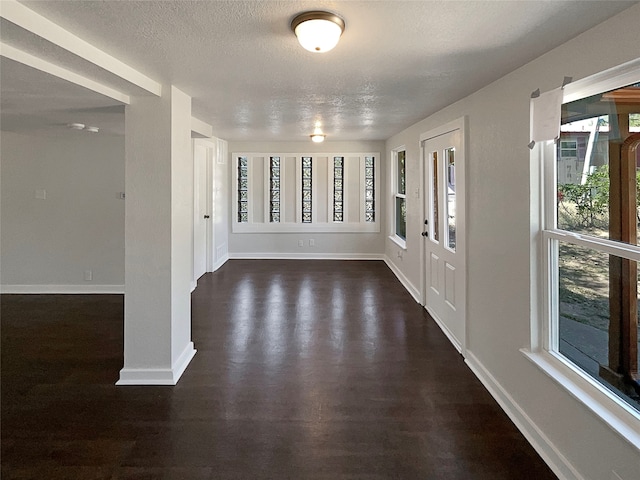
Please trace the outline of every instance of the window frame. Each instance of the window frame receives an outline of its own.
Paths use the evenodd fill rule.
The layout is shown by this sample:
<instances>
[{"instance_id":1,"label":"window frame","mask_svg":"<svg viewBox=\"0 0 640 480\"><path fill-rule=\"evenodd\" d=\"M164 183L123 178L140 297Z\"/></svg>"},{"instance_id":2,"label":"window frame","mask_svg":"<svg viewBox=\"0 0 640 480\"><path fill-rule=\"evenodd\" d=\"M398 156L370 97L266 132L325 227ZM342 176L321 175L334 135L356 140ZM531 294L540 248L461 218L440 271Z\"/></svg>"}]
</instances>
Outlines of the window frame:
<instances>
[{"instance_id":1,"label":"window frame","mask_svg":"<svg viewBox=\"0 0 640 480\"><path fill-rule=\"evenodd\" d=\"M341 152L333 153L319 152L313 153L301 152L281 153L283 152L232 152L232 179L233 191L231 233L297 233L302 232L317 233L380 233L380 218L381 213L380 204L380 173L381 157L379 152ZM358 157L360 164L358 178L358 196L360 204L360 221L337 222L333 220L334 178L333 164L334 157L343 157L346 164L347 159ZM271 157L280 157L280 222L259 222L254 219L254 201L264 204L264 218L269 220L270 190L270 183L268 163ZM248 201L248 222L238 222L238 157L246 157L248 161L248 186L249 190ZM312 157L312 222L302 222L302 157ZM375 213L374 220L367 222L365 218L365 157L374 157L374 185L373 192ZM253 174L252 162L261 157L264 163L262 197L258 200L254 197L254 184L261 181ZM318 203L320 196L316 193L326 188L327 207L328 222L317 222ZM326 179L326 185L318 183L315 179L322 170L315 159L327 157L327 171L321 173ZM290 179L282 162L295 156L295 180ZM286 198L284 187L286 181L295 181L295 195L291 198ZM285 212L292 210L295 212L295 221L286 221Z\"/></svg>"},{"instance_id":2,"label":"window frame","mask_svg":"<svg viewBox=\"0 0 640 480\"><path fill-rule=\"evenodd\" d=\"M390 176L391 186L390 190L391 210L390 234L389 238L399 246L406 250L406 233L407 223L405 218L405 238L398 235L397 228L396 203L398 199L404 199L406 209L407 195L406 171L407 165L407 150L405 145L401 145L391 150L391 172ZM404 174L405 176L405 193L403 194L399 192L398 157L399 152L404 152L405 156L404 160L405 164Z\"/></svg>"},{"instance_id":3,"label":"window frame","mask_svg":"<svg viewBox=\"0 0 640 480\"><path fill-rule=\"evenodd\" d=\"M531 210L532 214L531 243L531 339L529 348L520 351L544 372L561 385L575 398L585 405L623 438L637 448L640 443L640 412L610 391L559 352L558 313L558 301L555 293L558 289L557 249L560 242L578 245L640 262L640 247L606 239L601 239L557 228L556 194L557 184L557 149L554 141L535 144L531 152ZM563 104L640 82L640 58L567 85L563 89Z\"/></svg>"}]
</instances>

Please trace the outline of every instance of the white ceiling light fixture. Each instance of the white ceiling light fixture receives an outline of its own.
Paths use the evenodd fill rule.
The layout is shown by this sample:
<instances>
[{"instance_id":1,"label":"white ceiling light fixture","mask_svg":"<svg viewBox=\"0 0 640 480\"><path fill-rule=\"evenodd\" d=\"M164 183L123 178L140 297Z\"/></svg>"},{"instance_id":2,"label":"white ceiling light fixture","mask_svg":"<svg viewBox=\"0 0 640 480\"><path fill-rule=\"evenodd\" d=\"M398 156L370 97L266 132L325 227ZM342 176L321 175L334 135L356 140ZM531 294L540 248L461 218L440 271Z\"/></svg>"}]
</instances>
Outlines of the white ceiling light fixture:
<instances>
[{"instance_id":1,"label":"white ceiling light fixture","mask_svg":"<svg viewBox=\"0 0 640 480\"><path fill-rule=\"evenodd\" d=\"M298 15L291 21L291 27L298 39L302 47L309 51L317 53L323 53L331 50L336 46L345 28L345 23L343 19L332 13L324 11L310 11Z\"/></svg>"},{"instance_id":2,"label":"white ceiling light fixture","mask_svg":"<svg viewBox=\"0 0 640 480\"><path fill-rule=\"evenodd\" d=\"M81 123L69 123L71 124L67 124L67 127L71 129L78 130L83 130L85 127L85 125Z\"/></svg>"},{"instance_id":3,"label":"white ceiling light fixture","mask_svg":"<svg viewBox=\"0 0 640 480\"><path fill-rule=\"evenodd\" d=\"M99 127L91 126L86 126L85 129L86 131L94 133L98 133L99 131Z\"/></svg>"},{"instance_id":4,"label":"white ceiling light fixture","mask_svg":"<svg viewBox=\"0 0 640 480\"><path fill-rule=\"evenodd\" d=\"M325 134L321 134L315 133L310 135L311 140L316 143L320 143L324 141L326 136Z\"/></svg>"}]
</instances>

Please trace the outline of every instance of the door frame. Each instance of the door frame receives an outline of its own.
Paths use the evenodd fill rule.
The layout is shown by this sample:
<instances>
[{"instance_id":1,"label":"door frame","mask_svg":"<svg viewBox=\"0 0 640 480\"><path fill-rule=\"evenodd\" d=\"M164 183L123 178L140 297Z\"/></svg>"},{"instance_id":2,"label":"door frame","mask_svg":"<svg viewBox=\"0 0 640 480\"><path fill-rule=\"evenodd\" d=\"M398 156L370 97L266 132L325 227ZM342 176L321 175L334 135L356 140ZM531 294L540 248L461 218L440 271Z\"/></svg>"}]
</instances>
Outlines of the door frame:
<instances>
[{"instance_id":1,"label":"door frame","mask_svg":"<svg viewBox=\"0 0 640 480\"><path fill-rule=\"evenodd\" d=\"M215 158L218 154L216 142L205 138L194 138L192 141L192 160L194 164L194 196L193 200L194 208L194 222L196 221L195 214L196 216L198 198L196 198L196 190L195 186L197 181L195 163L196 146L200 146L205 148L207 152L205 165L206 187L204 194L206 198L206 207L207 213L210 217L206 223L205 231L206 235L205 244L205 273L212 272L213 270L212 266L214 258L213 252L214 240L214 232L213 225L215 220L214 215L213 200L214 178L215 170L214 168ZM193 231L192 264L192 291L196 288L198 279L195 278L195 224Z\"/></svg>"},{"instance_id":2,"label":"door frame","mask_svg":"<svg viewBox=\"0 0 640 480\"><path fill-rule=\"evenodd\" d=\"M462 283L463 300L458 307L463 320L463 333L460 339L453 338L446 327L435 317L431 313L426 301L427 276L428 274L425 254L427 237L421 237L420 260L421 267L420 286L421 304L434 319L443 332L462 356L466 359L467 331L467 305L468 301L467 288L467 279L468 275L466 266L467 250L467 229L466 214L468 205L466 191L466 180L468 168L467 134L467 117L464 116L430 130L420 135L419 145L420 157L420 174L421 190L424 196L421 200L421 223L427 217L428 213L425 207L426 199L430 194L430 185L426 183L425 159L424 142L433 138L447 134L460 129L461 152L463 157L463 168L456 171L456 185L463 184L462 195L457 195L456 206L456 223L463 226L464 236L456 236L456 255L460 261L458 267L463 273L459 279ZM459 206L463 207L462 212L458 211ZM424 229L423 224L420 229Z\"/></svg>"}]
</instances>

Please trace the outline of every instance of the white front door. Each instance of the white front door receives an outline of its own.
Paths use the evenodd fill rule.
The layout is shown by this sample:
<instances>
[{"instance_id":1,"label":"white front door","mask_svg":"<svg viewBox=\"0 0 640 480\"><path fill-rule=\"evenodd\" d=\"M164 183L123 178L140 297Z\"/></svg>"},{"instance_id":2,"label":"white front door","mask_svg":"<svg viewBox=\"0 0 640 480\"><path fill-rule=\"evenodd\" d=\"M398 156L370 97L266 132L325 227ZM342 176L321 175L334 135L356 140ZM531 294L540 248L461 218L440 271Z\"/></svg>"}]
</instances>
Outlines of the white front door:
<instances>
[{"instance_id":1,"label":"white front door","mask_svg":"<svg viewBox=\"0 0 640 480\"><path fill-rule=\"evenodd\" d=\"M194 147L194 281L196 281L206 272L207 260L207 223L210 217L207 207L207 148L202 145L195 144Z\"/></svg>"},{"instance_id":2,"label":"white front door","mask_svg":"<svg viewBox=\"0 0 640 480\"><path fill-rule=\"evenodd\" d=\"M464 354L465 338L466 273L465 264L465 193L464 118L421 136L422 152L424 170L424 214L423 243L424 247L423 282L423 296L424 306L458 350Z\"/></svg>"}]
</instances>

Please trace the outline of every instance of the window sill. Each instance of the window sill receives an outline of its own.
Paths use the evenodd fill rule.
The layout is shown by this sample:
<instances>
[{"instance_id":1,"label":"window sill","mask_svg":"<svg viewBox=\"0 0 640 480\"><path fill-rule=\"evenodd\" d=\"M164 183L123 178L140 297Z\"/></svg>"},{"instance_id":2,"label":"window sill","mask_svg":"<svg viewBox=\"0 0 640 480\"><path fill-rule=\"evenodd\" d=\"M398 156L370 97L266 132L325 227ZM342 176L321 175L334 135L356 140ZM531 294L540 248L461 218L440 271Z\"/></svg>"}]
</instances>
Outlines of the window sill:
<instances>
[{"instance_id":1,"label":"window sill","mask_svg":"<svg viewBox=\"0 0 640 480\"><path fill-rule=\"evenodd\" d=\"M388 238L398 246L404 250L406 251L407 249L406 245L406 241L402 239L396 235L390 235Z\"/></svg>"},{"instance_id":2,"label":"window sill","mask_svg":"<svg viewBox=\"0 0 640 480\"><path fill-rule=\"evenodd\" d=\"M575 367L551 352L532 352L527 349L521 349L522 354L547 375L560 385L635 448L640 448L640 414L631 407L620 401L602 385L584 375Z\"/></svg>"},{"instance_id":3,"label":"window sill","mask_svg":"<svg viewBox=\"0 0 640 480\"><path fill-rule=\"evenodd\" d=\"M285 223L240 223L234 222L232 225L232 233L330 233L377 233L381 230L378 222L362 223Z\"/></svg>"}]
</instances>

